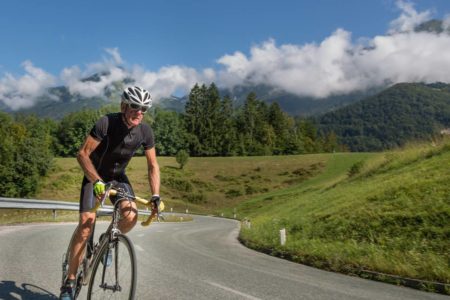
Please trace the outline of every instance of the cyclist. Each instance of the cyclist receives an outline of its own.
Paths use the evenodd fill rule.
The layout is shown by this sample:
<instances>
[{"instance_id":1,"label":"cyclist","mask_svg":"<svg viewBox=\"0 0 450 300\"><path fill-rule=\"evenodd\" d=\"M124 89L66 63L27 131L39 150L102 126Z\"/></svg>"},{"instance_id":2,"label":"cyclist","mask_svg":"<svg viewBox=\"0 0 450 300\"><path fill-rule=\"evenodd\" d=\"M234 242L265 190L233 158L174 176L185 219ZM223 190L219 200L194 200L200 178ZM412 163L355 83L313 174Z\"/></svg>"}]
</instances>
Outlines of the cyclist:
<instances>
[{"instance_id":1,"label":"cyclist","mask_svg":"<svg viewBox=\"0 0 450 300\"><path fill-rule=\"evenodd\" d=\"M126 167L135 152L139 147L143 146L148 168L148 177L153 203L159 205L160 174L155 149L154 135L150 126L142 122L144 114L152 105L152 100L149 92L142 88L136 86L127 88L122 92L121 105L121 112L108 114L100 118L93 127L79 151L77 159L84 173L80 197L80 212L79 223L71 240L68 275L65 283L61 288L60 299L68 300L73 298L76 272L83 258L86 244L92 230L96 215L92 209L105 192L105 183L114 180L129 194L134 195L131 185L125 173ZM135 226L137 220L137 211L136 204L131 201L121 201L121 219L119 223L119 228L123 234L129 231ZM112 202L118 199L111 197Z\"/></svg>"}]
</instances>

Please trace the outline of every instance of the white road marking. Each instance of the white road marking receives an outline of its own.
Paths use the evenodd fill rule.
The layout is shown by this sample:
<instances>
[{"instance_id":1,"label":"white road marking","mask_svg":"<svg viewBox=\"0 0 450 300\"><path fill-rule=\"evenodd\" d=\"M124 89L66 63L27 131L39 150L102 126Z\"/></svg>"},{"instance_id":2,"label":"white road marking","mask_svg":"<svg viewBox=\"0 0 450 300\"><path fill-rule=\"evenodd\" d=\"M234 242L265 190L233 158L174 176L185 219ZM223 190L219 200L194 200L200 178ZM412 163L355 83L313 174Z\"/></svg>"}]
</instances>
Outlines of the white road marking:
<instances>
[{"instance_id":1,"label":"white road marking","mask_svg":"<svg viewBox=\"0 0 450 300\"><path fill-rule=\"evenodd\" d=\"M145 252L145 250L140 246L135 244L134 247L135 249L141 252Z\"/></svg>"},{"instance_id":2,"label":"white road marking","mask_svg":"<svg viewBox=\"0 0 450 300\"><path fill-rule=\"evenodd\" d=\"M261 299L245 293L238 291L228 287L222 285L217 283L205 280L203 281L211 285L233 293L244 297L248 299L258 300L262 300Z\"/></svg>"},{"instance_id":3,"label":"white road marking","mask_svg":"<svg viewBox=\"0 0 450 300\"><path fill-rule=\"evenodd\" d=\"M143 237L145 235L143 233L141 234L136 235L139 237Z\"/></svg>"}]
</instances>

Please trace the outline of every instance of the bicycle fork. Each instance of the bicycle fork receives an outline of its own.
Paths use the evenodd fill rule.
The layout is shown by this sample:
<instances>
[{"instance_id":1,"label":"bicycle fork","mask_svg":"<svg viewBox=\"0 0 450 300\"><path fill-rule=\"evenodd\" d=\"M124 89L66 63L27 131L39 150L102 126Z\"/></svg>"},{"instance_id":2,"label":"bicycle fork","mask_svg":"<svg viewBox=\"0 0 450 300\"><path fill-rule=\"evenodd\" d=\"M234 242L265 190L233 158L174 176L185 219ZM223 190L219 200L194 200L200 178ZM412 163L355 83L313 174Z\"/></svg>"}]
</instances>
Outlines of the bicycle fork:
<instances>
[{"instance_id":1,"label":"bicycle fork","mask_svg":"<svg viewBox=\"0 0 450 300\"><path fill-rule=\"evenodd\" d=\"M100 285L100 287L106 290L110 290L114 292L121 292L122 288L119 283L118 268L119 263L118 259L118 254L119 248L118 250L119 243L115 242L117 241L111 241L113 242L109 242L107 254L109 250L111 250L115 252L113 265L115 276L115 284L113 285L108 285L105 281L106 268L108 267L105 262L103 266L102 278L102 282Z\"/></svg>"}]
</instances>

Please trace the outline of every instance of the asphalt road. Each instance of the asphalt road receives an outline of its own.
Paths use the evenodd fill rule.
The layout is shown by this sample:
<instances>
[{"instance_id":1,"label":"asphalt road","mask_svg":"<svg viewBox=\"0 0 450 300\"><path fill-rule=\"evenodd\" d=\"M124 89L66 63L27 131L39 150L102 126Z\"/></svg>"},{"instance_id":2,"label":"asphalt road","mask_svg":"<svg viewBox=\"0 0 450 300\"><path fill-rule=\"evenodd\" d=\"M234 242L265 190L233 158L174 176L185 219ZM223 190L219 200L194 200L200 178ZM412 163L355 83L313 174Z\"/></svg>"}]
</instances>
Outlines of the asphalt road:
<instances>
[{"instance_id":1,"label":"asphalt road","mask_svg":"<svg viewBox=\"0 0 450 300\"><path fill-rule=\"evenodd\" d=\"M236 240L239 224L235 221L208 217L195 217L193 222L152 224L148 229L139 225L128 235L134 243L138 259L138 272L137 299L332 299L450 299L450 297L382 283L324 271L293 263L253 251L244 247ZM0 299L56 299L59 294L61 270L61 258L76 224L50 224L11 226L0 226ZM100 229L106 227L105 223L99 225Z\"/></svg>"}]
</instances>

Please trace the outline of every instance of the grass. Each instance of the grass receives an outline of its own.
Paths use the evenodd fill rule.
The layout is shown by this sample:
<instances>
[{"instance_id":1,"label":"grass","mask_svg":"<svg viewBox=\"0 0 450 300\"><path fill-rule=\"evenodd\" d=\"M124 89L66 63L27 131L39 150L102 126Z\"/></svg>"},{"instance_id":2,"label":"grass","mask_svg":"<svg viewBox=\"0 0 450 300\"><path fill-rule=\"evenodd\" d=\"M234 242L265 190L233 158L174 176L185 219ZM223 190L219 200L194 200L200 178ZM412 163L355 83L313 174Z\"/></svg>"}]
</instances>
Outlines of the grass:
<instances>
[{"instance_id":1,"label":"grass","mask_svg":"<svg viewBox=\"0 0 450 300\"><path fill-rule=\"evenodd\" d=\"M168 211L210 214L251 221L251 226L241 226L240 238L247 246L320 268L347 273L359 274L363 270L392 274L405 277L449 284L450 280L450 183L450 142L447 140L437 144L418 144L394 151L379 153L343 153L265 157L191 158L184 169L179 169L174 157L159 157L162 183L161 190ZM36 198L74 201L78 201L79 187L82 177L81 171L74 158L58 158L52 172L45 180ZM130 163L128 174L137 195L145 197L149 195L145 157L136 157ZM279 242L279 231L282 227L287 229L287 243L282 247Z\"/></svg>"},{"instance_id":2,"label":"grass","mask_svg":"<svg viewBox=\"0 0 450 300\"><path fill-rule=\"evenodd\" d=\"M75 211L57 211L55 216L54 211L46 210L36 210L14 209L0 209L0 215L1 225L10 225L27 223L54 222L78 222L79 217L79 213ZM180 222L191 221L193 220L192 216L181 216L169 213L164 214L164 220L159 220L162 222ZM139 222L144 221L149 217L145 215L139 215ZM108 216L99 217L99 218L108 221L112 218ZM156 222L155 220L152 222Z\"/></svg>"},{"instance_id":3,"label":"grass","mask_svg":"<svg viewBox=\"0 0 450 300\"><path fill-rule=\"evenodd\" d=\"M330 155L322 154L303 156L251 157L240 157L190 158L189 162L183 169L179 169L174 157L158 157L161 170L161 192L167 207L179 212L184 212L187 208L190 212L210 214L229 211L240 203L257 195L265 194L271 191L291 187L324 172L325 168L330 168L327 164L330 159ZM82 172L74 158L56 158L54 169L44 181L40 190L35 197L39 199L78 201ZM144 198L150 195L147 178L147 169L144 157L135 157L130 163L127 172L136 194ZM368 154L347 154L350 158L345 160L354 161ZM328 176L334 176L331 172Z\"/></svg>"},{"instance_id":4,"label":"grass","mask_svg":"<svg viewBox=\"0 0 450 300\"><path fill-rule=\"evenodd\" d=\"M450 246L450 176L449 172L450 146L448 142L438 146L417 146L377 156L368 157L358 173L330 185L330 180L322 180L318 177L290 191L278 191L269 197L258 197L249 202L241 204L238 208L251 222L250 228L243 226L240 236L241 240L251 247L291 258L293 260L321 268L348 273L357 273L362 270L369 270L423 280L450 284L449 252ZM288 236L286 246L281 246L279 240L279 232L280 228L286 228Z\"/></svg>"}]
</instances>

